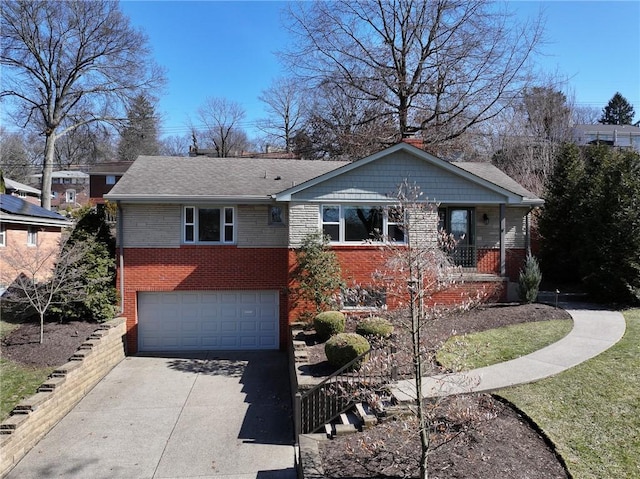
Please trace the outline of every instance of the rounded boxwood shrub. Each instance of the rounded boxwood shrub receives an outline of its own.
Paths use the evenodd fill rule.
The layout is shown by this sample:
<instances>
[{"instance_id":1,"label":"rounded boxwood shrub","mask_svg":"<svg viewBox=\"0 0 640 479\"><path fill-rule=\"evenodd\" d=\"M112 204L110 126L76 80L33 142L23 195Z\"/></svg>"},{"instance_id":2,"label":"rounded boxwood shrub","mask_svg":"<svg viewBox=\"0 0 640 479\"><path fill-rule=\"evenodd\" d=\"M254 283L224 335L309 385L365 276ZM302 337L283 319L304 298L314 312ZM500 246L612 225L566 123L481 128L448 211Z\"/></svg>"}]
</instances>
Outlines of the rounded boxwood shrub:
<instances>
[{"instance_id":1,"label":"rounded boxwood shrub","mask_svg":"<svg viewBox=\"0 0 640 479\"><path fill-rule=\"evenodd\" d=\"M355 332L363 336L374 336L380 338L389 338L393 332L393 326L388 320L380 317L371 317L365 319L358 323Z\"/></svg>"},{"instance_id":2,"label":"rounded boxwood shrub","mask_svg":"<svg viewBox=\"0 0 640 479\"><path fill-rule=\"evenodd\" d=\"M328 362L332 365L339 368L346 365L370 349L370 344L366 338L356 333L339 333L329 339L325 345L325 352ZM361 362L354 365L354 369L359 369Z\"/></svg>"},{"instance_id":3,"label":"rounded boxwood shrub","mask_svg":"<svg viewBox=\"0 0 640 479\"><path fill-rule=\"evenodd\" d=\"M345 315L338 311L325 311L327 312L322 312L316 315L314 319L314 327L320 341L326 341L333 335L344 332L345 328Z\"/></svg>"}]
</instances>

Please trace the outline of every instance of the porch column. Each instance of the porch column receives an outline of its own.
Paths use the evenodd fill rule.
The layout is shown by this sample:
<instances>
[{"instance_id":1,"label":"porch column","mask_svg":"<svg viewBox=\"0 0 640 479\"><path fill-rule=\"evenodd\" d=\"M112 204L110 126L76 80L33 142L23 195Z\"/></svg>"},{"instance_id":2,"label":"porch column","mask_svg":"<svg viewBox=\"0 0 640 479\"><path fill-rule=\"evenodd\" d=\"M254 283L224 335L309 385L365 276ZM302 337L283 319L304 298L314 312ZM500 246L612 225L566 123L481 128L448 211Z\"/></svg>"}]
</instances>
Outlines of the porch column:
<instances>
[{"instance_id":1,"label":"porch column","mask_svg":"<svg viewBox=\"0 0 640 479\"><path fill-rule=\"evenodd\" d=\"M502 277L506 276L506 245L505 241L506 231L506 204L500 204L499 212L500 218L500 274Z\"/></svg>"}]
</instances>

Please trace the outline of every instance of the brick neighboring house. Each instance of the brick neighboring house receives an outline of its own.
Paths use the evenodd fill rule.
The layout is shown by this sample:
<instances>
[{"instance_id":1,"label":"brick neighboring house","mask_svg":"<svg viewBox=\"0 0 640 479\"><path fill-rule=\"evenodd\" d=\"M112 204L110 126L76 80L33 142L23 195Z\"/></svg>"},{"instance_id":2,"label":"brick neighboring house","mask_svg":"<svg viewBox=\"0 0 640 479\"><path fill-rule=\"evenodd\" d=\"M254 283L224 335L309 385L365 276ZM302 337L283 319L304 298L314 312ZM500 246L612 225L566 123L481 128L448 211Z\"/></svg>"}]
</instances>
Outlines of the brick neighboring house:
<instances>
[{"instance_id":1,"label":"brick neighboring house","mask_svg":"<svg viewBox=\"0 0 640 479\"><path fill-rule=\"evenodd\" d=\"M52 171L52 180L51 189L53 197L51 201L51 206L53 210L63 210L67 208L72 209L89 204L89 175L81 171L71 170ZM42 173L30 176L32 183L41 186L42 178Z\"/></svg>"},{"instance_id":2,"label":"brick neighboring house","mask_svg":"<svg viewBox=\"0 0 640 479\"><path fill-rule=\"evenodd\" d=\"M203 158L139 157L105 198L118 204L119 278L128 333L128 351L223 349L273 349L286 347L288 325L298 315L287 293L295 257L294 250L308 233L320 230L331 236L346 282L371 283L373 272L380 267L379 247L366 241L372 228L393 232L396 227L386 208L396 202L389 195L406 179L418 185L426 198L440 205L423 231L434 242L439 224L460 238L457 260L467 272L467 282L479 281L505 296L510 282L516 280L528 243L529 212L544 202L495 167L485 163L449 163L408 144L401 143L355 162L314 161L260 158ZM377 219L368 226L357 218L364 216Z\"/></svg>"},{"instance_id":3,"label":"brick neighboring house","mask_svg":"<svg viewBox=\"0 0 640 479\"><path fill-rule=\"evenodd\" d=\"M117 183L133 162L129 161L113 161L96 164L92 166L89 172L89 194L92 204L97 205L106 203L102 195L108 194L116 183Z\"/></svg>"},{"instance_id":4,"label":"brick neighboring house","mask_svg":"<svg viewBox=\"0 0 640 479\"><path fill-rule=\"evenodd\" d=\"M4 194L0 196L0 289L3 290L13 282L20 272L16 270L16 261L21 257L27 259L36 259L38 249L45 253L56 247L61 237L62 229L73 225L68 219L56 213L40 207L15 196ZM50 272L55 257L51 257L42 268L42 274L38 277L43 280Z\"/></svg>"}]
</instances>

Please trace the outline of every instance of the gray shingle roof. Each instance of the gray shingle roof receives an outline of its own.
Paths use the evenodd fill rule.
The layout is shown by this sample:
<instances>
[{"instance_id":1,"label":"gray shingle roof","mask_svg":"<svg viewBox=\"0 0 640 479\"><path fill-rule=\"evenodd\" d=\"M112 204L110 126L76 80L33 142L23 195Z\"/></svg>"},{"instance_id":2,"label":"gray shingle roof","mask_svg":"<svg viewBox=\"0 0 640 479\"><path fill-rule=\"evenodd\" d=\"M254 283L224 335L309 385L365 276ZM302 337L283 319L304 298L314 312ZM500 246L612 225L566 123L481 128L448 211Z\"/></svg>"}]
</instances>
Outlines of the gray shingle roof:
<instances>
[{"instance_id":1,"label":"gray shingle roof","mask_svg":"<svg viewBox=\"0 0 640 479\"><path fill-rule=\"evenodd\" d=\"M140 156L128 170L105 198L113 200L122 199L146 199L153 200L189 198L214 199L243 199L266 200L271 195L350 163L347 162L252 158L171 157L149 156Z\"/></svg>"},{"instance_id":2,"label":"gray shingle roof","mask_svg":"<svg viewBox=\"0 0 640 479\"><path fill-rule=\"evenodd\" d=\"M499 187L518 195L526 199L538 199L535 194L526 189L505 173L490 163L478 162L453 162L452 164L474 175L492 183Z\"/></svg>"}]
</instances>

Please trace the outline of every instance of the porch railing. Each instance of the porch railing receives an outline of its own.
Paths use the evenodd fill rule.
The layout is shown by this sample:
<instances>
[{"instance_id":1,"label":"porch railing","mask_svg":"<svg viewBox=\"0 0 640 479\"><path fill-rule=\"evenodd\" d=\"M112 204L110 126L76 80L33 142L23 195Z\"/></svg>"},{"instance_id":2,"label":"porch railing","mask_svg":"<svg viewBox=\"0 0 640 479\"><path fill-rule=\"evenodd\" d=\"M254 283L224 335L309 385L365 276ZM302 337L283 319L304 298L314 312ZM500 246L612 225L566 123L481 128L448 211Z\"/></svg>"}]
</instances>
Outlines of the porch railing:
<instances>
[{"instance_id":1,"label":"porch railing","mask_svg":"<svg viewBox=\"0 0 640 479\"><path fill-rule=\"evenodd\" d=\"M319 384L304 393L297 393L295 399L295 406L296 428L297 434L305 434L314 432L333 420L356 404L361 401L367 392L373 392L396 378L396 369L393 363L393 352L389 349L370 349L334 373ZM359 369L353 369L356 364L363 364Z\"/></svg>"},{"instance_id":2,"label":"porch railing","mask_svg":"<svg viewBox=\"0 0 640 479\"><path fill-rule=\"evenodd\" d=\"M454 250L450 254L452 260L456 266L460 266L464 268L475 268L477 265L477 248L474 246L456 246Z\"/></svg>"}]
</instances>

